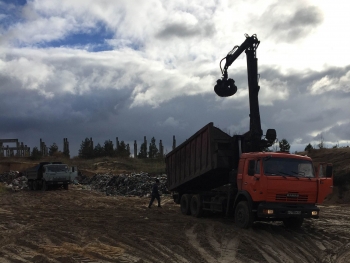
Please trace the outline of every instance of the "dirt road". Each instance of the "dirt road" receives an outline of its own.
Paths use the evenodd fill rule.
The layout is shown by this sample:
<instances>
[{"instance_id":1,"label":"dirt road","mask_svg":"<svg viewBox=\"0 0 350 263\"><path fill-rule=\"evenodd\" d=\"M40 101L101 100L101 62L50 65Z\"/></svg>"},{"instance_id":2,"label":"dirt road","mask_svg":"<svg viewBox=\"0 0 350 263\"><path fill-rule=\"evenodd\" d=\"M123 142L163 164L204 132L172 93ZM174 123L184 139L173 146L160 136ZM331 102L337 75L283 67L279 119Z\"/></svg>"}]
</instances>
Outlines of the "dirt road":
<instances>
[{"instance_id":1,"label":"dirt road","mask_svg":"<svg viewBox=\"0 0 350 263\"><path fill-rule=\"evenodd\" d=\"M236 228L232 220L214 216L198 219L181 214L178 205L174 205L170 197L163 197L162 204L164 208L147 208L149 198L129 197L112 197L86 190L81 190L76 186L67 191L61 190L42 192L25 191L15 192L5 192L0 195L0 262L149 262L186 262L190 263L203 262L329 262L350 262L350 206L321 206L321 218L317 220L307 220L300 231L287 230L281 223L255 223L253 229L245 230Z\"/></svg>"}]
</instances>

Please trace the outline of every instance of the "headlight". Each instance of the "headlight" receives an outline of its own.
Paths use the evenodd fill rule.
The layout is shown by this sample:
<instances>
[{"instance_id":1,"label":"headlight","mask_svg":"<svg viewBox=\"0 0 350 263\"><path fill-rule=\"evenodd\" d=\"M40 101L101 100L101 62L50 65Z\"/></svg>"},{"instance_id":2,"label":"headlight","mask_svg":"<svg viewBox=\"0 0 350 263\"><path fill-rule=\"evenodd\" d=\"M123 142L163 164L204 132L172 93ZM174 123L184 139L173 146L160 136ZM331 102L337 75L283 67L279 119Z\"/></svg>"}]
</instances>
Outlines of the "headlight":
<instances>
[{"instance_id":1,"label":"headlight","mask_svg":"<svg viewBox=\"0 0 350 263\"><path fill-rule=\"evenodd\" d=\"M271 209L264 209L263 212L264 214L268 214L269 215L274 213L275 212Z\"/></svg>"},{"instance_id":2,"label":"headlight","mask_svg":"<svg viewBox=\"0 0 350 263\"><path fill-rule=\"evenodd\" d=\"M312 211L311 215L313 216L317 216L318 215L318 211Z\"/></svg>"}]
</instances>

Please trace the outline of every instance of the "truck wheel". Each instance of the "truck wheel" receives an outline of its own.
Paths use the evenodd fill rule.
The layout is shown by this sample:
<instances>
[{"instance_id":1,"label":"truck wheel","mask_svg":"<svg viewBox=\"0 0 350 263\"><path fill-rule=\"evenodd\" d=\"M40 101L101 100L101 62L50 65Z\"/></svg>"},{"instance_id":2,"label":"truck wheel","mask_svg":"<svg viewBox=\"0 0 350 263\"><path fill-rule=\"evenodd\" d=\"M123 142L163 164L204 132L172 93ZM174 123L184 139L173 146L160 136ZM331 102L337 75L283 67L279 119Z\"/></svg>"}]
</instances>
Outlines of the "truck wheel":
<instances>
[{"instance_id":1,"label":"truck wheel","mask_svg":"<svg viewBox=\"0 0 350 263\"><path fill-rule=\"evenodd\" d=\"M303 223L304 219L305 218L286 218L288 219L284 219L283 222L285 226L286 227L292 229L297 229L301 227Z\"/></svg>"},{"instance_id":2,"label":"truck wheel","mask_svg":"<svg viewBox=\"0 0 350 263\"><path fill-rule=\"evenodd\" d=\"M253 222L253 217L248 205L248 202L246 201L240 201L236 207L235 212L235 223L238 227L246 229L247 228L251 227Z\"/></svg>"},{"instance_id":3,"label":"truck wheel","mask_svg":"<svg viewBox=\"0 0 350 263\"><path fill-rule=\"evenodd\" d=\"M193 195L191 199L190 206L190 210L192 215L196 217L200 217L201 216L203 211L202 209L202 205L200 197L200 195Z\"/></svg>"},{"instance_id":4,"label":"truck wheel","mask_svg":"<svg viewBox=\"0 0 350 263\"><path fill-rule=\"evenodd\" d=\"M38 186L38 181L36 180L35 179L32 183L32 189L35 191L37 191L39 187Z\"/></svg>"},{"instance_id":5,"label":"truck wheel","mask_svg":"<svg viewBox=\"0 0 350 263\"><path fill-rule=\"evenodd\" d=\"M27 186L28 184L28 189L31 190L33 190L33 181L29 180L31 181L28 181Z\"/></svg>"},{"instance_id":6,"label":"truck wheel","mask_svg":"<svg viewBox=\"0 0 350 263\"><path fill-rule=\"evenodd\" d=\"M68 190L68 184L64 184L63 187L65 190Z\"/></svg>"},{"instance_id":7,"label":"truck wheel","mask_svg":"<svg viewBox=\"0 0 350 263\"><path fill-rule=\"evenodd\" d=\"M48 190L48 186L45 180L42 180L42 191L47 191Z\"/></svg>"},{"instance_id":8,"label":"truck wheel","mask_svg":"<svg viewBox=\"0 0 350 263\"><path fill-rule=\"evenodd\" d=\"M181 212L185 215L189 215L191 212L190 207L191 195L187 194L183 194L185 195L182 195L180 205L181 208Z\"/></svg>"}]
</instances>

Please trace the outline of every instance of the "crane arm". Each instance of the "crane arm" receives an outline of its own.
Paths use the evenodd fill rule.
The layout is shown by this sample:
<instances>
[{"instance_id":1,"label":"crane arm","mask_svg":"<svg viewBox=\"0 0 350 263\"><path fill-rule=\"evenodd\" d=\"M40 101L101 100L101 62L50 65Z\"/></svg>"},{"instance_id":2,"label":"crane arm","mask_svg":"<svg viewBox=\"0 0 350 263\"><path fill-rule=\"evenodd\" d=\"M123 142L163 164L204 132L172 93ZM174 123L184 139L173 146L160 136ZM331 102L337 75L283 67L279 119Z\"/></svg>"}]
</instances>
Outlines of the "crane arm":
<instances>
[{"instance_id":1,"label":"crane arm","mask_svg":"<svg viewBox=\"0 0 350 263\"><path fill-rule=\"evenodd\" d=\"M233 79L228 79L227 70L236 59L245 51L247 60L248 90L249 88L250 122L250 130L243 136L246 138L247 146L247 151L260 151L264 148L271 146L276 138L276 131L271 129L267 131L266 138L268 140L262 140L261 138L263 134L261 127L261 122L260 117L258 95L260 88L258 84L258 68L256 54L256 50L260 43L255 34L251 36L245 34L246 40L239 46L235 46L227 55L224 59L227 59L223 70L222 71L222 79L217 80L217 84L215 85L214 90L218 96L225 97L232 96L237 92L237 88ZM221 67L221 60L220 67Z\"/></svg>"},{"instance_id":2,"label":"crane arm","mask_svg":"<svg viewBox=\"0 0 350 263\"><path fill-rule=\"evenodd\" d=\"M224 68L227 71L228 68L245 50L249 50L254 49L254 51L255 51L260 43L260 42L255 34L249 37L246 33L246 38L244 42L239 46L235 46L228 54L226 57L226 62Z\"/></svg>"}]
</instances>

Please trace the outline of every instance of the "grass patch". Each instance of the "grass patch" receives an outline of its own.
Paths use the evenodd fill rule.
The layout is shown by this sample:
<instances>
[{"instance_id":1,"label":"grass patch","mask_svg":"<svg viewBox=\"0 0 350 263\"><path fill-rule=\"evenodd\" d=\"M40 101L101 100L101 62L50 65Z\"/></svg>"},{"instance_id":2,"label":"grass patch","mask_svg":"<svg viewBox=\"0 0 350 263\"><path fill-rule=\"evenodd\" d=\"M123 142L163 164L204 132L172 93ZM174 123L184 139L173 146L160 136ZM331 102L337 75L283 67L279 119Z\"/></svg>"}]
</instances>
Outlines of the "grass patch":
<instances>
[{"instance_id":1,"label":"grass patch","mask_svg":"<svg viewBox=\"0 0 350 263\"><path fill-rule=\"evenodd\" d=\"M3 183L0 183L0 195L5 193L9 190L8 189Z\"/></svg>"},{"instance_id":2,"label":"grass patch","mask_svg":"<svg viewBox=\"0 0 350 263\"><path fill-rule=\"evenodd\" d=\"M164 159L150 159L146 158L144 159L132 158L128 158L104 157L102 158L91 159L87 159L73 158L66 163L69 165L73 165L77 166L81 170L88 170L96 172L101 171L109 172L114 173L122 173L120 172L130 173L134 172L136 173L141 172L146 172L152 174L160 174L165 173L165 163Z\"/></svg>"}]
</instances>

